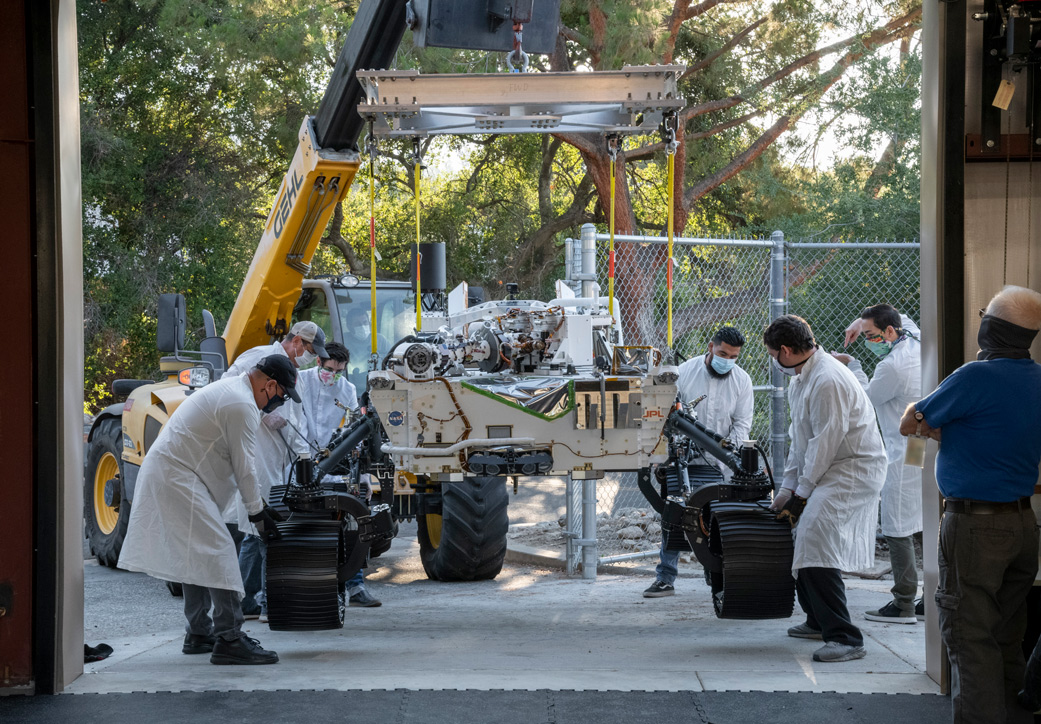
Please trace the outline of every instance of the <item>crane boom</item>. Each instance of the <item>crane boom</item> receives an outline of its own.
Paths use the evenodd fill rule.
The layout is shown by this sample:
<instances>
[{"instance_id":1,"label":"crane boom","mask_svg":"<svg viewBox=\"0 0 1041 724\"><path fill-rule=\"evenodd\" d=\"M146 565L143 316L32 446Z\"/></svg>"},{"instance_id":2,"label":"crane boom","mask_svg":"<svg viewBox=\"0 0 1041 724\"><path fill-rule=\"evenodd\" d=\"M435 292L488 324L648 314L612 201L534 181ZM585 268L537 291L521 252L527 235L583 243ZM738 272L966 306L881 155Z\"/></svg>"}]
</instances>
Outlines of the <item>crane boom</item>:
<instances>
[{"instance_id":1,"label":"crane boom","mask_svg":"<svg viewBox=\"0 0 1041 724\"><path fill-rule=\"evenodd\" d=\"M286 333L311 260L336 206L345 197L362 160L355 146L365 123L356 111L364 94L355 73L361 69L384 69L391 63L405 30L405 0L362 0L316 115L302 120L296 152L273 203L259 243L224 332L229 363L243 351Z\"/></svg>"}]
</instances>

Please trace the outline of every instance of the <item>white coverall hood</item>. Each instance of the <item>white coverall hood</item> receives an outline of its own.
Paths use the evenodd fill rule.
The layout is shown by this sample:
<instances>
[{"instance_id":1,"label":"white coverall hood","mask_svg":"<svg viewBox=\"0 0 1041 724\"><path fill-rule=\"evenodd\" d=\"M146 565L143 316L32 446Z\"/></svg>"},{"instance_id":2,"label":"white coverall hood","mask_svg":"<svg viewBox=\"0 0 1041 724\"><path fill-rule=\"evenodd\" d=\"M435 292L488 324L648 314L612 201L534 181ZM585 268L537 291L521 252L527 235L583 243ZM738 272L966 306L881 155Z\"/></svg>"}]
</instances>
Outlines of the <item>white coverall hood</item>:
<instances>
[{"instance_id":1,"label":"white coverall hood","mask_svg":"<svg viewBox=\"0 0 1041 724\"><path fill-rule=\"evenodd\" d=\"M160 579L244 593L235 546L220 513L234 500L244 501L244 508L254 514L262 509L254 462L256 435L260 416L248 378L240 376L212 383L193 393L175 411L151 447L138 475L127 535L122 548L118 568L143 572Z\"/></svg>"},{"instance_id":2,"label":"white coverall hood","mask_svg":"<svg viewBox=\"0 0 1041 724\"><path fill-rule=\"evenodd\" d=\"M304 431L307 442L323 448L348 414L338 405L336 401L351 410L356 410L358 406L356 388L346 377L342 377L331 385L323 384L319 377L320 368L316 367L300 372L297 389L301 397L302 414L305 427L300 428Z\"/></svg>"},{"instance_id":3,"label":"white coverall hood","mask_svg":"<svg viewBox=\"0 0 1041 724\"><path fill-rule=\"evenodd\" d=\"M894 537L905 537L922 530L922 493L920 468L904 465L907 439L899 433L900 420L908 405L921 399L921 346L918 340L908 336L893 346L890 353L878 363L869 383L859 361L850 361L849 368L861 383L874 407L885 447L888 461L886 480L881 493L881 528L884 535ZM917 335L917 326L905 316L903 328Z\"/></svg>"},{"instance_id":4,"label":"white coverall hood","mask_svg":"<svg viewBox=\"0 0 1041 724\"><path fill-rule=\"evenodd\" d=\"M863 570L873 565L876 522L879 494L885 479L886 458L873 407L861 386L847 367L819 349L807 361L789 388L789 402L792 422L789 431L791 442L782 485L809 499L795 532L794 570L809 567L835 568L844 571Z\"/></svg>"}]
</instances>

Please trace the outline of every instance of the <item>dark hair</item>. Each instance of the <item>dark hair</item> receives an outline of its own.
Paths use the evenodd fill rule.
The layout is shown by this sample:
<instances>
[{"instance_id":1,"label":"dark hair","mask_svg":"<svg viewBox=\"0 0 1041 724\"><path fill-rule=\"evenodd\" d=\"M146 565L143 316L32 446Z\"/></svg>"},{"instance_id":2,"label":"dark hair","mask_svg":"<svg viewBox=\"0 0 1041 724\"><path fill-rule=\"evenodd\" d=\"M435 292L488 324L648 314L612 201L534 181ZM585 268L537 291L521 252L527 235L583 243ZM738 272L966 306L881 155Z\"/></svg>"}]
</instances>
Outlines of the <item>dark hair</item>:
<instances>
[{"instance_id":1,"label":"dark hair","mask_svg":"<svg viewBox=\"0 0 1041 724\"><path fill-rule=\"evenodd\" d=\"M732 326L723 326L716 331L710 341L715 345L724 343L736 347L743 347L746 341L744 335L736 328Z\"/></svg>"},{"instance_id":2,"label":"dark hair","mask_svg":"<svg viewBox=\"0 0 1041 724\"><path fill-rule=\"evenodd\" d=\"M327 356L321 358L323 362L329 359L339 362L348 363L350 359L349 350L341 344L336 342L331 342L325 345Z\"/></svg>"},{"instance_id":3,"label":"dark hair","mask_svg":"<svg viewBox=\"0 0 1041 724\"><path fill-rule=\"evenodd\" d=\"M794 354L808 351L814 348L816 344L812 330L807 322L802 318L796 315L785 315L776 319L764 330L763 339L767 347L774 350L779 350L782 345L790 348Z\"/></svg>"},{"instance_id":4,"label":"dark hair","mask_svg":"<svg viewBox=\"0 0 1041 724\"><path fill-rule=\"evenodd\" d=\"M888 327L892 326L894 330L898 330L902 329L902 321L899 312L892 306L888 304L878 304L865 308L860 315L861 319L870 320L879 330L884 332Z\"/></svg>"}]
</instances>

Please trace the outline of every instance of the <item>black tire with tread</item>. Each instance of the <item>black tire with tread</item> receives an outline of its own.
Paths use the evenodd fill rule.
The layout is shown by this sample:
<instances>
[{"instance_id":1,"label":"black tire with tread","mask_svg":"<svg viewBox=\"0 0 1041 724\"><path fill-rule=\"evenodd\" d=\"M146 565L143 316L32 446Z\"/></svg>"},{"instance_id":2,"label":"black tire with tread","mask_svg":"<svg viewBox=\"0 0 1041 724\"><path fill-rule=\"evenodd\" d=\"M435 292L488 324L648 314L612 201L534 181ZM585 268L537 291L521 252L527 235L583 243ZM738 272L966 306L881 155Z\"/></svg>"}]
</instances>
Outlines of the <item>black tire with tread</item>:
<instances>
[{"instance_id":1,"label":"black tire with tread","mask_svg":"<svg viewBox=\"0 0 1041 724\"><path fill-rule=\"evenodd\" d=\"M417 516L421 560L428 578L439 581L469 581L494 579L501 570L506 553L508 524L507 506L509 499L504 477L468 476L463 481L442 484L442 508L440 541L436 546L430 539L426 514Z\"/></svg>"},{"instance_id":2,"label":"black tire with tread","mask_svg":"<svg viewBox=\"0 0 1041 724\"><path fill-rule=\"evenodd\" d=\"M91 550L99 564L112 568L116 567L127 530L130 514L130 504L125 502L120 505L118 519L112 532L105 533L100 527L95 517L94 508L95 473L106 453L112 453L118 464L120 479L124 477L123 472L121 419L111 418L102 421L94 432L90 444L84 479L84 517L86 525L86 535L90 543Z\"/></svg>"}]
</instances>

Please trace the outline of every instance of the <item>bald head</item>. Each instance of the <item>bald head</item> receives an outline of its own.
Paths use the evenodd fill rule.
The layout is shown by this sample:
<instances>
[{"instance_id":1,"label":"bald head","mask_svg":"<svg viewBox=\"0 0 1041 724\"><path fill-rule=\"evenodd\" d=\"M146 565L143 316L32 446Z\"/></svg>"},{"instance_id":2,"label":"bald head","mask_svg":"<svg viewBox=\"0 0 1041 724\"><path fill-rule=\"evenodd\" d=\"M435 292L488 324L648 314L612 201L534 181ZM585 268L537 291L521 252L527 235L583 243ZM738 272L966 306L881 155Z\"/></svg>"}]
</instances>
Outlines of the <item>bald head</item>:
<instances>
[{"instance_id":1,"label":"bald head","mask_svg":"<svg viewBox=\"0 0 1041 724\"><path fill-rule=\"evenodd\" d=\"M1033 330L1041 330L1041 294L1030 289L1012 285L1008 285L994 296L986 308L986 314L996 317L1021 327Z\"/></svg>"}]
</instances>

